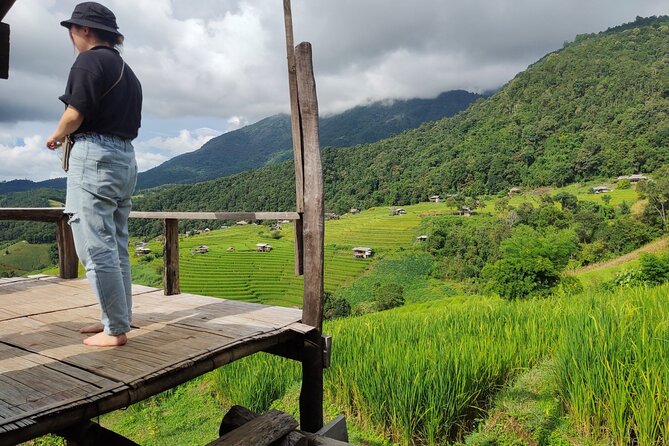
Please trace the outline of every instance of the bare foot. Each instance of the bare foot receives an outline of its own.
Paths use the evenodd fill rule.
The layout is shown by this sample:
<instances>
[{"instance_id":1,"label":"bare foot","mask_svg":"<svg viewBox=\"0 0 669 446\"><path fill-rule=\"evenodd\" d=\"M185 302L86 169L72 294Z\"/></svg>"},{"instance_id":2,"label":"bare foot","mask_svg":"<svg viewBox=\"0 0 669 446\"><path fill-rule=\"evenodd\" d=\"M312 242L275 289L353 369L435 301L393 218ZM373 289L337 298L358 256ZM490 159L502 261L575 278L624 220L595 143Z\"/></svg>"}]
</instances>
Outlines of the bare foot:
<instances>
[{"instance_id":1,"label":"bare foot","mask_svg":"<svg viewBox=\"0 0 669 446\"><path fill-rule=\"evenodd\" d=\"M102 332L104 328L102 323L98 322L81 328L79 332L83 334L92 333L98 333Z\"/></svg>"},{"instance_id":2,"label":"bare foot","mask_svg":"<svg viewBox=\"0 0 669 446\"><path fill-rule=\"evenodd\" d=\"M83 343L89 346L108 347L121 346L126 344L127 340L127 336L123 334L117 336L109 335L103 332L101 332L93 336L84 339Z\"/></svg>"}]
</instances>

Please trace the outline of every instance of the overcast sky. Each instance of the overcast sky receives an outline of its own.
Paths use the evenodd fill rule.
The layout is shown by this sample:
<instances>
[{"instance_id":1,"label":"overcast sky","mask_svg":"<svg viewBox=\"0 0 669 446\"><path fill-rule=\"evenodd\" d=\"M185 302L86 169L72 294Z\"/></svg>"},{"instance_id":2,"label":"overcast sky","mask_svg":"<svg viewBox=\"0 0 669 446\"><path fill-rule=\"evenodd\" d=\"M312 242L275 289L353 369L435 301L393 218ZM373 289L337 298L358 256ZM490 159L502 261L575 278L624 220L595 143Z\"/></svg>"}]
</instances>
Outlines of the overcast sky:
<instances>
[{"instance_id":1,"label":"overcast sky","mask_svg":"<svg viewBox=\"0 0 669 446\"><path fill-rule=\"evenodd\" d=\"M669 14L669 0L292 0L295 42L308 41L313 45L315 74L321 114L334 113L371 101L390 98L434 97L445 90L462 89L477 92L498 88L548 52L558 49L578 34L594 32L634 20L636 16ZM107 0L103 3L115 12L120 29L126 39L122 55L141 80L144 91L143 124L135 145L141 172L182 153L198 149L212 137L280 112L289 112L289 105L282 0ZM0 181L18 178L41 180L62 176L55 154L43 147L64 107L57 98L63 92L69 69L76 56L66 30L58 22L70 17L77 0L18 0L3 21L11 26L10 80L0 80Z\"/></svg>"}]
</instances>

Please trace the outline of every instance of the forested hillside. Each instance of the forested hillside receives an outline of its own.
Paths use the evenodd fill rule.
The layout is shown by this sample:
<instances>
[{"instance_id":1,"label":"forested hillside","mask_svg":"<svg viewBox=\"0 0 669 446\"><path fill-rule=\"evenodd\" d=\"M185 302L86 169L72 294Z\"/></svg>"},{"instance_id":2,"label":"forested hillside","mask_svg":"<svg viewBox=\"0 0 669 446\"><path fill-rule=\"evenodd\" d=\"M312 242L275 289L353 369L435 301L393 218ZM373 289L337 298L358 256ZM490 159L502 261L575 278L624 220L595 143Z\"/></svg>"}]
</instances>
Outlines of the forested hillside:
<instances>
[{"instance_id":1,"label":"forested hillside","mask_svg":"<svg viewBox=\"0 0 669 446\"><path fill-rule=\"evenodd\" d=\"M476 103L455 117L430 123L379 142L351 148L323 150L326 208L341 211L353 207L363 208L383 204L405 204L426 200L429 195L459 192L468 195L499 192L511 186L565 185L572 182L655 170L669 160L669 17L643 19L600 33L579 36L560 50L549 54L518 75L491 98ZM144 210L167 209L285 210L293 208L292 167L288 163L196 185L173 187L149 193L135 203Z\"/></svg>"},{"instance_id":2,"label":"forested hillside","mask_svg":"<svg viewBox=\"0 0 669 446\"><path fill-rule=\"evenodd\" d=\"M193 183L212 179L277 163L292 158L292 143L290 117L284 114L266 118L256 123L214 138L195 151L178 156L139 175L138 188L142 189L168 183ZM322 117L320 123L321 147L344 147L374 142L411 128L415 128L426 122L452 116L465 109L482 95L458 90L446 92L433 99L416 99L379 102L357 107L339 114Z\"/></svg>"}]
</instances>

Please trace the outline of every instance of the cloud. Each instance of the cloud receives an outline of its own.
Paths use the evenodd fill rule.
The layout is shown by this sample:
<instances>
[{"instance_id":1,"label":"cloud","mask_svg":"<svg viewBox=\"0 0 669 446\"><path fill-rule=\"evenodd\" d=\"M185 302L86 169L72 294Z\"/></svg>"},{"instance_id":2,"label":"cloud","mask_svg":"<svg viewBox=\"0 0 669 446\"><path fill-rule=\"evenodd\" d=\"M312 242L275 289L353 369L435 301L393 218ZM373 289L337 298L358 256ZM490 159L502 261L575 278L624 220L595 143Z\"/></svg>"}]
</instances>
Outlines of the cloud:
<instances>
[{"instance_id":1,"label":"cloud","mask_svg":"<svg viewBox=\"0 0 669 446\"><path fill-rule=\"evenodd\" d=\"M185 153L193 151L198 149L212 138L221 134L221 132L207 128L202 128L192 131L182 129L176 137L155 137L134 143L139 171L145 171L162 163L175 156Z\"/></svg>"},{"instance_id":2,"label":"cloud","mask_svg":"<svg viewBox=\"0 0 669 446\"><path fill-rule=\"evenodd\" d=\"M39 135L33 135L22 139L18 144L12 145L0 144L0 153L2 153L2 163L0 163L0 181L16 179L46 179L62 177L65 175L61 168L60 160L55 152L47 149L45 146L45 141L43 137Z\"/></svg>"},{"instance_id":3,"label":"cloud","mask_svg":"<svg viewBox=\"0 0 669 446\"><path fill-rule=\"evenodd\" d=\"M389 2L385 0L342 0L332 1L292 0L295 42L311 41L321 114L336 112L373 100L391 98L432 97L450 89L487 90L499 87L539 58L582 33L598 32L642 16L666 14L669 0L451 0L416 0L409 2ZM288 87L282 2L255 0L104 0L115 13L126 40L122 55L142 81L144 92L143 126L137 144L147 148L145 167L180 151L169 147L182 137L174 129L188 129L194 142L198 141L195 129L210 126L224 132L289 109ZM16 2L3 21L11 25L10 80L0 80L0 134L11 132L11 141L34 136L34 132L26 130L25 121L54 125L63 109L57 97L62 93L70 67L76 56L65 29L59 25L80 0L23 0ZM49 131L38 134L45 138Z\"/></svg>"}]
</instances>

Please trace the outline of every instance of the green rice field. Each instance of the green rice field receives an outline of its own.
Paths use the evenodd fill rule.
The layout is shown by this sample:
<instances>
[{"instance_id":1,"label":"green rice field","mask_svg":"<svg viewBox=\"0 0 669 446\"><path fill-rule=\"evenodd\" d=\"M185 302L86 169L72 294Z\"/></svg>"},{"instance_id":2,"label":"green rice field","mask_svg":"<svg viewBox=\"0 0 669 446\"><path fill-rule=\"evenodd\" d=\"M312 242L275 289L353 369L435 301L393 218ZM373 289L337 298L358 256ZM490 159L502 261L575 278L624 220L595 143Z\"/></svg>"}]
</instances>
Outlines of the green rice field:
<instances>
[{"instance_id":1,"label":"green rice field","mask_svg":"<svg viewBox=\"0 0 669 446\"><path fill-rule=\"evenodd\" d=\"M273 232L263 225L238 225L224 229L217 229L189 237L182 236L179 243L180 281L182 291L209 296L287 306L300 306L302 302L303 278L294 274L294 232L292 224L284 224L277 239ZM378 260L399 249L414 245L422 213L436 209L446 210L441 204L421 204L406 207L407 214L391 216L388 207L372 209L353 215L344 215L338 220L327 221L325 227L325 266L324 283L326 292L333 292L340 287L349 284ZM360 246L371 247L375 253L371 259L354 259L352 248ZM257 243L272 245L271 252L257 252ZM148 245L155 252L161 252L163 246L158 242L153 242ZM201 245L206 245L209 251L201 254L194 251Z\"/></svg>"}]
</instances>

